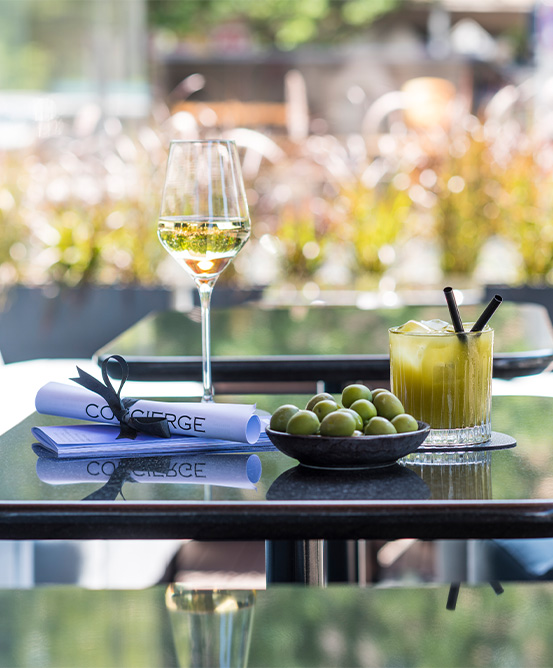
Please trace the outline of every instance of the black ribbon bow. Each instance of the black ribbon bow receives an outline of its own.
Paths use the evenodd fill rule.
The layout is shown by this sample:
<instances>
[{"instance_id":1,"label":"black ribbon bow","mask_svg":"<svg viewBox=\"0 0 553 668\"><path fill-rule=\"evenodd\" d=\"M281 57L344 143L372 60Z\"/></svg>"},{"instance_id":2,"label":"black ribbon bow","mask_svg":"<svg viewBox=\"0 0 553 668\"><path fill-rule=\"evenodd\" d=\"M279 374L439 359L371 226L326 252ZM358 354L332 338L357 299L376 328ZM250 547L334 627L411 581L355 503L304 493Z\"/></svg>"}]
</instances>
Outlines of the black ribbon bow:
<instances>
[{"instance_id":1,"label":"black ribbon bow","mask_svg":"<svg viewBox=\"0 0 553 668\"><path fill-rule=\"evenodd\" d=\"M77 367L79 377L69 379L99 395L105 400L120 424L120 432L116 439L125 438L134 439L138 432L165 438L169 438L171 434L167 419L163 417L133 417L130 412L130 408L138 400L131 398L121 398L122 388L128 377L128 363L121 355L111 355L104 360L101 367L104 384L88 373ZM121 382L117 393L112 385L107 372L108 363L110 359L116 360L121 368Z\"/></svg>"}]
</instances>

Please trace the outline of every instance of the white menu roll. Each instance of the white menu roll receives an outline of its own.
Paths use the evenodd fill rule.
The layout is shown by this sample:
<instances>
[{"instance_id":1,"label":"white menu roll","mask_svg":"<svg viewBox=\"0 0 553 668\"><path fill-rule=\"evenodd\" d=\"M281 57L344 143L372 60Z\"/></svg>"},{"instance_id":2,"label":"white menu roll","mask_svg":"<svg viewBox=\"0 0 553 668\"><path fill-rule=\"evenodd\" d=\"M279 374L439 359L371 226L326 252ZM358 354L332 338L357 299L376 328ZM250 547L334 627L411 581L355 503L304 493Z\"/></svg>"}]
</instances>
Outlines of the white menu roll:
<instances>
[{"instance_id":1,"label":"white menu roll","mask_svg":"<svg viewBox=\"0 0 553 668\"><path fill-rule=\"evenodd\" d=\"M135 417L166 417L172 435L199 436L206 438L223 439L251 444L257 443L261 432L261 422L253 404L237 404L190 402L167 402L139 399L130 408L131 415ZM56 382L49 382L38 390L35 401L36 412L57 416L118 425L118 421L105 400L99 395L85 388Z\"/></svg>"},{"instance_id":2,"label":"white menu roll","mask_svg":"<svg viewBox=\"0 0 553 668\"><path fill-rule=\"evenodd\" d=\"M137 483L190 484L216 485L237 488L254 488L261 475L261 461L257 455L240 454L216 455L209 454L147 459L142 459L131 464L126 460L115 458L102 459L70 460L65 461L46 457L38 457L36 467L37 476L43 482L54 485L85 483L100 483L107 482L115 472L119 465L128 465L128 475L130 480Z\"/></svg>"}]
</instances>

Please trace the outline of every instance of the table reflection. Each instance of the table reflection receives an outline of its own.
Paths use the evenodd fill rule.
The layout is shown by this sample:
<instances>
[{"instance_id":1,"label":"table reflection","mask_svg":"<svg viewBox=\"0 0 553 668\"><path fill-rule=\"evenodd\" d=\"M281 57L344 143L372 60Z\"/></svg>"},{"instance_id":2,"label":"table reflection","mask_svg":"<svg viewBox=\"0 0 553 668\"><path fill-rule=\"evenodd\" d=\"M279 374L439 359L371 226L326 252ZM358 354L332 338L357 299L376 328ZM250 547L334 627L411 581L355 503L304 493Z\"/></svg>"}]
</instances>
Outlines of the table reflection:
<instances>
[{"instance_id":1,"label":"table reflection","mask_svg":"<svg viewBox=\"0 0 553 668\"><path fill-rule=\"evenodd\" d=\"M180 666L191 668L213 668L217 666L242 668L247 665L252 631L253 615L256 598L256 591L244 590L229 591L223 590L190 590L177 582L167 587L165 600L170 619L175 647Z\"/></svg>"},{"instance_id":2,"label":"table reflection","mask_svg":"<svg viewBox=\"0 0 553 668\"><path fill-rule=\"evenodd\" d=\"M249 655L250 668L268 668L330 666L407 666L433 668L488 668L492 666L517 666L550 667L553 650L551 619L553 612L553 584L508 583L502 596L496 597L489 585L462 587L456 612L445 610L449 586L416 586L410 579L404 587L384 587L330 586L324 589L284 586L257 592ZM155 666L174 668L179 664L165 601L166 586L131 590L100 591L66 586L28 589L0 590L0 665L21 668L32 666L57 666L117 668L151 668ZM177 613L177 619L184 626L186 613Z\"/></svg>"},{"instance_id":3,"label":"table reflection","mask_svg":"<svg viewBox=\"0 0 553 668\"><path fill-rule=\"evenodd\" d=\"M343 470L337 469L321 469L311 468L300 465L291 468L282 473L272 484L267 492L267 500L348 500L361 499L365 500L392 499L422 500L430 498L430 489L420 475L400 464L380 468Z\"/></svg>"},{"instance_id":4,"label":"table reflection","mask_svg":"<svg viewBox=\"0 0 553 668\"><path fill-rule=\"evenodd\" d=\"M492 499L492 482L491 478L492 460L492 453L484 451L465 451L458 453L417 453L416 457L409 459L405 462L405 467L419 476L428 485L432 499L462 500L467 499Z\"/></svg>"},{"instance_id":5,"label":"table reflection","mask_svg":"<svg viewBox=\"0 0 553 668\"><path fill-rule=\"evenodd\" d=\"M122 492L125 483L176 484L214 485L246 489L254 489L261 476L261 461L256 454L193 455L173 457L108 458L68 459L64 460L45 455L43 449L35 445L35 452L39 455L36 464L36 474L41 481L51 485L60 485L89 483L101 486L84 499L89 500L115 500Z\"/></svg>"}]
</instances>

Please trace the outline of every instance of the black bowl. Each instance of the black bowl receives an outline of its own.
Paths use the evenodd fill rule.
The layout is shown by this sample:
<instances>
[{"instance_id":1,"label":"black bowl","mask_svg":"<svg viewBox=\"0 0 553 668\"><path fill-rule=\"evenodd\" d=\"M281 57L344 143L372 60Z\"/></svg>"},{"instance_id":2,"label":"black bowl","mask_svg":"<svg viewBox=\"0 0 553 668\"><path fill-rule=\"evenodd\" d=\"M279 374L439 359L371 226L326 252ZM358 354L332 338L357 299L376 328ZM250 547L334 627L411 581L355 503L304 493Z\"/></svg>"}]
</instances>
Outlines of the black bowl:
<instances>
[{"instance_id":1,"label":"black bowl","mask_svg":"<svg viewBox=\"0 0 553 668\"><path fill-rule=\"evenodd\" d=\"M286 455L295 459L305 466L321 468L340 468L379 467L391 465L401 458L415 451L425 441L430 429L429 425L419 421L418 431L384 435L370 435L346 437L327 437L316 435L294 435L276 431L266 428L267 435L276 448Z\"/></svg>"}]
</instances>

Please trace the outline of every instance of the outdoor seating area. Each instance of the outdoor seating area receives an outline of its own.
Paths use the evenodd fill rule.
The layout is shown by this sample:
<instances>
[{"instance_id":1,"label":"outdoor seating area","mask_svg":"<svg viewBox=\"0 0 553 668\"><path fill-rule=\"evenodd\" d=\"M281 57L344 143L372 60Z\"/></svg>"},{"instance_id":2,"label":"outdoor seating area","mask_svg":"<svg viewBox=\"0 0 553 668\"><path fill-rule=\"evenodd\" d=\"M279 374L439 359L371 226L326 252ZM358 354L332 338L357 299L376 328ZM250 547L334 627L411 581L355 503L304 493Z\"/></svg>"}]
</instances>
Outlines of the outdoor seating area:
<instances>
[{"instance_id":1,"label":"outdoor seating area","mask_svg":"<svg viewBox=\"0 0 553 668\"><path fill-rule=\"evenodd\" d=\"M454 0L321 0L306 3L163 0L0 1L0 51L11 68L0 68L0 655L5 668L300 668L553 666L550 624L553 601L553 167L551 3Z\"/></svg>"}]
</instances>

